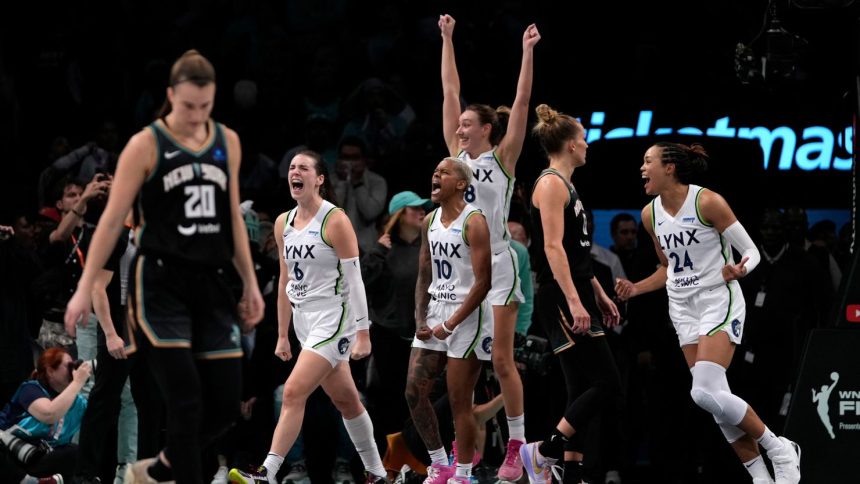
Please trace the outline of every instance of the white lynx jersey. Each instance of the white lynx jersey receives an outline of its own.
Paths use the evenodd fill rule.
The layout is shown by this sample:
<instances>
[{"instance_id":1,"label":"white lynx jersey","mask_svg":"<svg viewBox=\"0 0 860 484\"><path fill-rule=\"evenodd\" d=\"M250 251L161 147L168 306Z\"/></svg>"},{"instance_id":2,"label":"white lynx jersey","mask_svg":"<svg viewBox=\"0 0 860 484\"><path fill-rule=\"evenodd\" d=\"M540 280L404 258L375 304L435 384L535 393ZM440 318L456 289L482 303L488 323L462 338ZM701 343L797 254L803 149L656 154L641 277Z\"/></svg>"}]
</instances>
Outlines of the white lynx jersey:
<instances>
[{"instance_id":1,"label":"white lynx jersey","mask_svg":"<svg viewBox=\"0 0 860 484\"><path fill-rule=\"evenodd\" d=\"M466 228L469 218L476 214L480 215L481 211L467 203L459 216L446 227L441 223L441 207L430 213L431 221L428 228L428 241L431 257L432 281L428 291L434 299L441 302L462 303L474 284L475 277L472 265L470 248L466 241Z\"/></svg>"},{"instance_id":2,"label":"white lynx jersey","mask_svg":"<svg viewBox=\"0 0 860 484\"><path fill-rule=\"evenodd\" d=\"M731 257L731 246L714 227L703 219L699 211L698 204L703 188L695 185L689 185L687 197L677 214L671 216L664 210L660 195L651 202L652 226L657 239L668 261L667 274L667 291L670 298L683 298L702 290L727 284L722 276L722 268Z\"/></svg>"},{"instance_id":3,"label":"white lynx jersey","mask_svg":"<svg viewBox=\"0 0 860 484\"><path fill-rule=\"evenodd\" d=\"M301 230L294 228L293 223L298 209L291 210L286 217L283 235L284 249L283 256L289 271L290 279L286 288L287 294L291 302L298 303L324 299L332 300L334 295L341 299L347 297L339 259L331 245L324 238L326 224L333 213L340 209L329 202L324 200L314 218Z\"/></svg>"},{"instance_id":4,"label":"white lynx jersey","mask_svg":"<svg viewBox=\"0 0 860 484\"><path fill-rule=\"evenodd\" d=\"M458 154L458 158L466 162L471 169L474 177L464 196L465 201L481 210L487 220L490 234L490 243L494 255L509 245L510 236L507 224L515 178L507 172L498 158L495 148L483 153L473 160L464 150Z\"/></svg>"}]
</instances>

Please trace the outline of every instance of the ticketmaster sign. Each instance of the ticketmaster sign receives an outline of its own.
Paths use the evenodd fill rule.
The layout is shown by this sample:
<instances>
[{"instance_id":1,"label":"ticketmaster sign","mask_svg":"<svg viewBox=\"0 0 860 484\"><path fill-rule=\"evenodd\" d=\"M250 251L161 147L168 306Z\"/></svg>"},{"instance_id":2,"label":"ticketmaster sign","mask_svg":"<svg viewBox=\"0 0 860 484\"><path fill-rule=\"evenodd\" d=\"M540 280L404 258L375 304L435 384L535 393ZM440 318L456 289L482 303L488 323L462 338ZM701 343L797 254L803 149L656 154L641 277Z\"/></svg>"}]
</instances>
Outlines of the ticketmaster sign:
<instances>
[{"instance_id":1,"label":"ticketmaster sign","mask_svg":"<svg viewBox=\"0 0 860 484\"><path fill-rule=\"evenodd\" d=\"M718 118L708 127L701 128L689 126L677 128L652 126L653 111L645 110L639 112L635 127L620 126L613 120L608 120L605 112L595 110L583 123L587 131L587 142L651 136L661 136L674 134L724 138L758 140L763 153L763 168L784 171L798 169L807 171L850 170L852 161L854 130L850 125L836 131L824 126L811 126L800 129L787 126L766 127L762 126L743 126L733 125L729 116Z\"/></svg>"}]
</instances>

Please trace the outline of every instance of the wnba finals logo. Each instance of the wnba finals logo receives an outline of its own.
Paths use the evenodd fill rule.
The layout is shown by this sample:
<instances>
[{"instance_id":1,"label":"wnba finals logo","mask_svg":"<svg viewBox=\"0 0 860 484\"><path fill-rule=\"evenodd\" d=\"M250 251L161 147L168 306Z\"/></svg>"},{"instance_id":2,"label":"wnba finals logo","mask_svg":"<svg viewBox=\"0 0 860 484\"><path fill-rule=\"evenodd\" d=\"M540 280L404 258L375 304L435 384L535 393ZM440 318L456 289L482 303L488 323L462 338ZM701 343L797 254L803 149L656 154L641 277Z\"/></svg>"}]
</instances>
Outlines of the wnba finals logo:
<instances>
[{"instance_id":1,"label":"wnba finals logo","mask_svg":"<svg viewBox=\"0 0 860 484\"><path fill-rule=\"evenodd\" d=\"M831 393L839 379L839 373L834 371L830 375L832 382L830 385L822 385L820 391L816 392L815 388L811 388L812 394L812 402L817 404L817 412L822 422L832 439L836 438L830 418L829 413L829 400Z\"/></svg>"}]
</instances>

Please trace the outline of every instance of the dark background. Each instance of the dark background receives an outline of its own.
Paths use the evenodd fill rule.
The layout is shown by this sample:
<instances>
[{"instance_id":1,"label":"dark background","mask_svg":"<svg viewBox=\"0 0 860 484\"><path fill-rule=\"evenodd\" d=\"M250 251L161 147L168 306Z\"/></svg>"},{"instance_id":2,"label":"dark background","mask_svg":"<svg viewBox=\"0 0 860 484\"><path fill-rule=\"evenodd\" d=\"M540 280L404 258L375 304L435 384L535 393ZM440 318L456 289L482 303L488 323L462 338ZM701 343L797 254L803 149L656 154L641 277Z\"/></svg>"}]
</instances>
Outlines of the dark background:
<instances>
[{"instance_id":1,"label":"dark background","mask_svg":"<svg viewBox=\"0 0 860 484\"><path fill-rule=\"evenodd\" d=\"M152 118L152 110L162 103L169 65L187 48L198 48L217 67L219 88L213 117L239 130L243 143L279 162L287 149L300 143L305 117L301 96L322 90L346 100L364 78L379 77L400 92L416 113L403 156L374 167L389 179L389 195L406 188L424 192L434 162L446 153L441 136L440 41L436 20L441 12L456 17L455 41L464 100L495 105L512 103L520 63L522 31L529 22L537 23L543 38L536 48L532 107L544 102L572 115L586 116L597 109L634 127L636 114L643 109L655 110L655 125L710 127L715 119L731 114L733 126L827 126L837 131L852 123L851 92L857 56L857 8L801 9L785 0L775 2L782 27L808 41L806 47L772 48L765 29L769 2L763 0L615 2L531 1L416 2L403 0L157 1L113 1L7 4L0 20L0 153L3 214L12 206L34 207L37 176L51 161L51 142L62 135L73 149L90 140L105 121L116 123L120 144ZM764 171L755 141L703 139L712 156L711 185L737 207L749 202L780 207L796 204L810 208L848 208L851 203L851 172ZM638 172L641 156L654 137L592 143L588 167L576 175L577 187L593 209L637 207L645 203ZM798 70L791 80L741 84L735 72L735 45L750 42L757 55L788 53ZM240 79L252 79L258 86L258 102L251 116L234 109L233 86ZM528 186L546 161L530 138L518 169L518 178ZM340 123L346 120L350 106L342 104ZM691 142L696 138L674 136L669 139Z\"/></svg>"}]
</instances>

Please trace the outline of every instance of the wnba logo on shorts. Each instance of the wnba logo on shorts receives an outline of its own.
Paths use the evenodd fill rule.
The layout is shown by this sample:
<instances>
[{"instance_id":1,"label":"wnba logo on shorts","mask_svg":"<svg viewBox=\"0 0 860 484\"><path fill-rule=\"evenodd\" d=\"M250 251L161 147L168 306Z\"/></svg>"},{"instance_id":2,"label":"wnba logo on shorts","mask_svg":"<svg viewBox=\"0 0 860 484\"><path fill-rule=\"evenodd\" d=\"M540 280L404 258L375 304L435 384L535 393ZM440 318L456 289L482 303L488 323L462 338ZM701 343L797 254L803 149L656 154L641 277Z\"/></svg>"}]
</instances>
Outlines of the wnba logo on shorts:
<instances>
[{"instance_id":1,"label":"wnba logo on shorts","mask_svg":"<svg viewBox=\"0 0 860 484\"><path fill-rule=\"evenodd\" d=\"M341 355L345 354L349 346L349 339L345 337L342 337L338 342L338 350Z\"/></svg>"},{"instance_id":2,"label":"wnba logo on shorts","mask_svg":"<svg viewBox=\"0 0 860 484\"><path fill-rule=\"evenodd\" d=\"M489 336L484 338L481 344L483 351L488 354L492 352L493 341L492 337L489 337Z\"/></svg>"},{"instance_id":3,"label":"wnba logo on shorts","mask_svg":"<svg viewBox=\"0 0 860 484\"><path fill-rule=\"evenodd\" d=\"M733 333L735 337L740 337L741 334L742 322L737 319L734 319L731 324L732 333Z\"/></svg>"}]
</instances>

